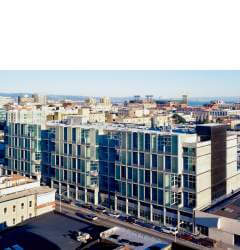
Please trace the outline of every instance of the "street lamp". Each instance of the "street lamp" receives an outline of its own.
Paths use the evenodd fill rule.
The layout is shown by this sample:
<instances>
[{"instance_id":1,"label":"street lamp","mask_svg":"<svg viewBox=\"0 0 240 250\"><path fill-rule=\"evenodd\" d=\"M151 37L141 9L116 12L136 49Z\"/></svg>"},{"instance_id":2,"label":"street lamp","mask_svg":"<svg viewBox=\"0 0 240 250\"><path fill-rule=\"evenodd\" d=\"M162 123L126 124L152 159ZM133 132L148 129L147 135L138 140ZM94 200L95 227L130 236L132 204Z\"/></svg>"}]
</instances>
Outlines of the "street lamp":
<instances>
[{"instance_id":1,"label":"street lamp","mask_svg":"<svg viewBox=\"0 0 240 250\"><path fill-rule=\"evenodd\" d=\"M178 222L177 225L177 231L178 233L179 226L185 223L182 221L180 222ZM176 244L177 236L177 232L175 235L175 242Z\"/></svg>"}]
</instances>

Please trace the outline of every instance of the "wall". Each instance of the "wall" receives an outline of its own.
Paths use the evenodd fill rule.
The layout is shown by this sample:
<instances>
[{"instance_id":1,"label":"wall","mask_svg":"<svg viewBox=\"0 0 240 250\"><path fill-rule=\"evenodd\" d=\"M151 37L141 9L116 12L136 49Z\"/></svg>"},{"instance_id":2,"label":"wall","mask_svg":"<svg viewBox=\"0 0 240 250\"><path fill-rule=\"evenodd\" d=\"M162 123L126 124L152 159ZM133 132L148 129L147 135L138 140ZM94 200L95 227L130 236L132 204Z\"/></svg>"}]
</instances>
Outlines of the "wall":
<instances>
[{"instance_id":1,"label":"wall","mask_svg":"<svg viewBox=\"0 0 240 250\"><path fill-rule=\"evenodd\" d=\"M1 213L0 220L0 224L4 222L6 222L8 227L14 225L13 223L13 219L15 219L15 225L22 222L22 218L20 217L24 216L24 220L28 219L28 218L36 216L35 209L35 196L33 195L29 195L31 196L24 197L17 199L12 200L0 203L0 215ZM4 212L4 208L7 208L7 212L5 215ZM32 205L33 206L29 207L29 202L32 201ZM13 206L16 206L16 208L15 212L13 212ZM21 205L23 203L24 203L24 207L22 210ZM31 213L31 217L30 215Z\"/></svg>"}]
</instances>

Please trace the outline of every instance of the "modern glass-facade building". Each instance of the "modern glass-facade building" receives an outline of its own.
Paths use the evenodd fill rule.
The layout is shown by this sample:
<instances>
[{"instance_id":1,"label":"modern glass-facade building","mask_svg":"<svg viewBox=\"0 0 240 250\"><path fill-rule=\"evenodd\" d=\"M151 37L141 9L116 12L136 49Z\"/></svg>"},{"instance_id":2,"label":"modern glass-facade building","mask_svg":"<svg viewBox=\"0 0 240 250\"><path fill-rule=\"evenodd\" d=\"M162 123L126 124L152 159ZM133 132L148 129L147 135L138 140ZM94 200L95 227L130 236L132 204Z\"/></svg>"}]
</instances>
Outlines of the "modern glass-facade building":
<instances>
[{"instance_id":1,"label":"modern glass-facade building","mask_svg":"<svg viewBox=\"0 0 240 250\"><path fill-rule=\"evenodd\" d=\"M27 177L31 177L40 178L41 176L41 125L26 124L14 123L10 123L5 129L5 164L4 168L6 171L6 173L10 173L14 172L20 174L26 175Z\"/></svg>"},{"instance_id":2,"label":"modern glass-facade building","mask_svg":"<svg viewBox=\"0 0 240 250\"><path fill-rule=\"evenodd\" d=\"M40 169L43 180L56 189L63 195L71 199L100 205L153 222L170 225L180 225L189 229L193 228L194 209L201 209L209 205L217 198L216 187L217 183L215 157L213 153L216 144L212 142L211 133L207 137L202 133L203 129L198 133L179 133L105 125L69 125L61 123L49 123L45 130L36 125L9 124L6 139L7 148L6 155L6 170L16 171L26 175L35 173ZM219 128L226 142L222 145L221 151L225 156L225 173L224 178L225 187L220 195L231 194L231 190L240 188L239 173L237 169L237 136L228 136ZM40 164L34 164L38 158Z\"/></svg>"}]
</instances>

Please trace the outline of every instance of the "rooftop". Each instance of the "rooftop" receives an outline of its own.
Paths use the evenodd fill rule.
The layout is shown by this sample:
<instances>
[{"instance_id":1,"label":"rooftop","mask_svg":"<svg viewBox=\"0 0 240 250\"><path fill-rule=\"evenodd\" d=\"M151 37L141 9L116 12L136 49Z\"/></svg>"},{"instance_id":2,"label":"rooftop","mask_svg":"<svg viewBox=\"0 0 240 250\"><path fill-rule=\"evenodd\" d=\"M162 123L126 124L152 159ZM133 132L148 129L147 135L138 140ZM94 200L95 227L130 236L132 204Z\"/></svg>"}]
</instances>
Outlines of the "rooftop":
<instances>
[{"instance_id":1,"label":"rooftop","mask_svg":"<svg viewBox=\"0 0 240 250\"><path fill-rule=\"evenodd\" d=\"M85 222L55 213L48 213L32 219L26 221L18 226L9 229L0 233L0 250L11 246L17 244L24 248L24 250L40 250L44 249L59 250L72 250L76 249L81 245L73 237L73 231L80 231L88 233L95 239L99 237L100 232L105 231L107 228L101 226L97 226L90 223Z\"/></svg>"},{"instance_id":2,"label":"rooftop","mask_svg":"<svg viewBox=\"0 0 240 250\"><path fill-rule=\"evenodd\" d=\"M52 127L58 126L65 127L76 127L86 129L100 129L104 130L125 131L129 131L129 129L134 132L140 132L144 133L145 132L155 134L165 135L180 134L193 134L192 129L192 127L189 127L189 129L186 129L186 127L182 128L171 128L167 127L163 129L153 129L149 127L145 126L142 126L134 124L130 125L131 124L115 124L109 123L103 124L99 123L93 124L79 124L69 125L62 122L58 122L54 121L55 122L49 122L48 121L47 126Z\"/></svg>"},{"instance_id":3,"label":"rooftop","mask_svg":"<svg viewBox=\"0 0 240 250\"><path fill-rule=\"evenodd\" d=\"M205 212L218 216L227 217L225 218L235 219L240 221L240 189L239 189L232 194L231 194L225 199L206 209Z\"/></svg>"},{"instance_id":4,"label":"rooftop","mask_svg":"<svg viewBox=\"0 0 240 250\"><path fill-rule=\"evenodd\" d=\"M119 227L114 227L100 234L105 237L103 238L106 239L118 244L128 245L130 247L136 250L144 249L158 243L165 244L165 246L169 244L168 242L164 242L159 240L159 238L152 237L142 233L129 230L125 228Z\"/></svg>"},{"instance_id":5,"label":"rooftop","mask_svg":"<svg viewBox=\"0 0 240 250\"><path fill-rule=\"evenodd\" d=\"M39 187L30 189L13 193L12 193L5 195L0 196L0 203L3 202L9 201L10 200L14 200L23 197L38 194L42 194L52 192L56 190L51 188L50 188L46 186L41 186Z\"/></svg>"},{"instance_id":6,"label":"rooftop","mask_svg":"<svg viewBox=\"0 0 240 250\"><path fill-rule=\"evenodd\" d=\"M226 217L231 219L235 219L240 221L240 197L231 203L225 206L220 208L212 213L213 214L220 216Z\"/></svg>"}]
</instances>

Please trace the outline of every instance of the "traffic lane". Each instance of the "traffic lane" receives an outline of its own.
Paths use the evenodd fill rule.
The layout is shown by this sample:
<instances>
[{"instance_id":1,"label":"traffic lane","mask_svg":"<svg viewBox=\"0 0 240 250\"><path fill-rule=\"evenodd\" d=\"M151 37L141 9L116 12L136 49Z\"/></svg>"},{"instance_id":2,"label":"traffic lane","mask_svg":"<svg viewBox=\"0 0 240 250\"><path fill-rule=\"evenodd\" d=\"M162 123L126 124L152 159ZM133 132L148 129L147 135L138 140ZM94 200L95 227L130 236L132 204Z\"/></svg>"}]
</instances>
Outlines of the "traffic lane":
<instances>
[{"instance_id":1,"label":"traffic lane","mask_svg":"<svg viewBox=\"0 0 240 250\"><path fill-rule=\"evenodd\" d=\"M97 225L97 224L101 224L112 227L116 226L116 225L128 228L129 229L131 229L135 231L143 232L151 236L154 236L159 238L164 241L170 242L174 241L174 237L169 235L159 233L153 230L150 230L147 228L142 227L136 224L132 224L118 220L117 218L112 218L103 214L88 210L89 209L81 208L76 208L68 204L62 204L62 211L67 211L68 212L70 210L76 218L75 212L79 212L80 211L84 213L84 214L88 214L90 213L95 214L98 218L98 220L91 222L93 223ZM81 220L87 221L89 220L83 219L81 218L83 217L77 217L82 219ZM64 210L63 209L64 206Z\"/></svg>"},{"instance_id":2,"label":"traffic lane","mask_svg":"<svg viewBox=\"0 0 240 250\"><path fill-rule=\"evenodd\" d=\"M136 224L132 224L125 222L119 220L115 218L112 218L103 214L80 207L73 206L69 204L64 203L64 206L62 202L62 206L73 212L82 211L80 212L86 213L90 213L94 214L98 216L98 221L93 222L97 224L95 225L102 225L110 227L119 226L120 226L136 231L150 235L158 238L163 241L167 242L171 242L175 241L175 237L174 236L163 233L158 232L152 229L142 227ZM209 249L202 246L194 244L194 243L177 238L176 237L176 242L193 248L194 249Z\"/></svg>"}]
</instances>

